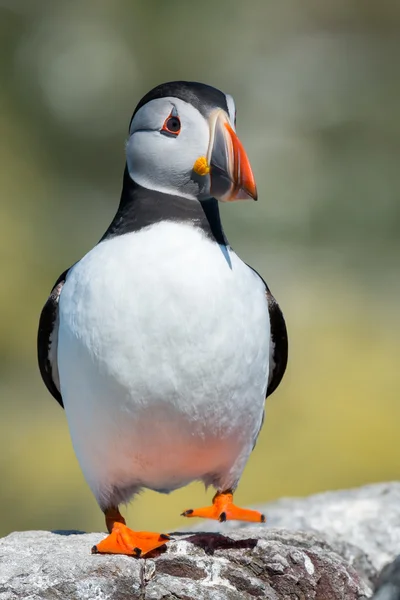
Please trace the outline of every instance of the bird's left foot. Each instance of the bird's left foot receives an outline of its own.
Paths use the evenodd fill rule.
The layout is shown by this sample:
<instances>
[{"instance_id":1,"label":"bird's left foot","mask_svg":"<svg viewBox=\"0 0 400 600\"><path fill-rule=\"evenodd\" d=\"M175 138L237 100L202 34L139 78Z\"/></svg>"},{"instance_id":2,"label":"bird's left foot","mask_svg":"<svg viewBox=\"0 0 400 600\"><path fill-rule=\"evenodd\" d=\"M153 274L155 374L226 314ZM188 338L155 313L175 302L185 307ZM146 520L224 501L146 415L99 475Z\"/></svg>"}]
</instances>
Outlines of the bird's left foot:
<instances>
[{"instance_id":1,"label":"bird's left foot","mask_svg":"<svg viewBox=\"0 0 400 600\"><path fill-rule=\"evenodd\" d=\"M258 511L249 509L243 509L233 504L233 495L231 491L225 492L217 492L212 501L212 506L196 509L185 510L181 515L189 518L196 517L207 518L217 520L221 522L228 520L235 520L253 522L265 522L265 516Z\"/></svg>"}]
</instances>

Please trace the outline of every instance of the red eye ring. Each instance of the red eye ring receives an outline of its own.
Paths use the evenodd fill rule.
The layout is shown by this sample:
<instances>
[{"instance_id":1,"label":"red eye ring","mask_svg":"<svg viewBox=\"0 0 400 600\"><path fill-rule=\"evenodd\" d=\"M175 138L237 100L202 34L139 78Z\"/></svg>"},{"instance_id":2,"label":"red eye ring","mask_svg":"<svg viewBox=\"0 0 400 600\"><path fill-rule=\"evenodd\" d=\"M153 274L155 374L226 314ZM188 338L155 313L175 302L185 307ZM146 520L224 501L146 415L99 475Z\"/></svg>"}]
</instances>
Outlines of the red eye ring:
<instances>
[{"instance_id":1,"label":"red eye ring","mask_svg":"<svg viewBox=\"0 0 400 600\"><path fill-rule=\"evenodd\" d=\"M181 123L179 117L174 115L171 113L164 122L161 132L167 135L175 137L178 136L181 130Z\"/></svg>"}]
</instances>

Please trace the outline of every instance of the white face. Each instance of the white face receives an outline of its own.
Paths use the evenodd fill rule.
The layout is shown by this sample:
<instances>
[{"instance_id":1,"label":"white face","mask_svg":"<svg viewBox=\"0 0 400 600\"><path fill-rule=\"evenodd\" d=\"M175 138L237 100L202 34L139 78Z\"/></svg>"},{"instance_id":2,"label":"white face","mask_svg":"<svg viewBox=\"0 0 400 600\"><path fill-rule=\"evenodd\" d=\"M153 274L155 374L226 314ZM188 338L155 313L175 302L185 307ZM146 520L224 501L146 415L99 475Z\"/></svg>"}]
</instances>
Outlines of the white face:
<instances>
[{"instance_id":1,"label":"white face","mask_svg":"<svg viewBox=\"0 0 400 600\"><path fill-rule=\"evenodd\" d=\"M192 105L175 97L166 97L150 101L139 109L132 121L126 148L127 166L131 178L143 187L192 199L209 197L210 182L208 177L200 177L192 170L198 158L207 156L210 143L210 126L208 120ZM234 100L228 96L229 119L234 128Z\"/></svg>"}]
</instances>

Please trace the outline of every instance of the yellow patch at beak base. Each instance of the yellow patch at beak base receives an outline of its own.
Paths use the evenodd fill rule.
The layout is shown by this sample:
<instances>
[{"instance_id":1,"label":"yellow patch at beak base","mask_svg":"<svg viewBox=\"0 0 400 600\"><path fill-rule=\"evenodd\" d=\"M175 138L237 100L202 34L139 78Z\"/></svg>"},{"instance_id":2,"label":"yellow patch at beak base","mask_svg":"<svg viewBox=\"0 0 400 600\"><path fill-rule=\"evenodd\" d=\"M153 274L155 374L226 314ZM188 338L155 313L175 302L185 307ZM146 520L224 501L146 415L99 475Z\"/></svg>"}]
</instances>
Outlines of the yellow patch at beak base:
<instances>
[{"instance_id":1,"label":"yellow patch at beak base","mask_svg":"<svg viewBox=\"0 0 400 600\"><path fill-rule=\"evenodd\" d=\"M207 160L205 156L203 156L198 158L195 162L193 166L193 171L197 174L201 176L204 176L210 173L210 167Z\"/></svg>"}]
</instances>

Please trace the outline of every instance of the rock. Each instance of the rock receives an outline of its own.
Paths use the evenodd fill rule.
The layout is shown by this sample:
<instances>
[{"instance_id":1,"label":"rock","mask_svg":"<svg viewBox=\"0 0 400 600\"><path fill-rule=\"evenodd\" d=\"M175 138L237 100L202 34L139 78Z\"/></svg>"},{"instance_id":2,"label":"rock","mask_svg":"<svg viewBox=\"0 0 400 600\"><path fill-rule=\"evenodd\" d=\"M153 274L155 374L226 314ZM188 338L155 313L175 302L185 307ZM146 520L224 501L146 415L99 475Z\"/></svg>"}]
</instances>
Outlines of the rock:
<instances>
[{"instance_id":1,"label":"rock","mask_svg":"<svg viewBox=\"0 0 400 600\"><path fill-rule=\"evenodd\" d=\"M381 570L383 566L394 559L400 552L400 482L391 482L365 486L354 489L322 493L303 498L293 498L283 499L257 508L266 515L268 527L321 532L328 541L337 545L341 540L361 550L367 555L375 570ZM217 523L207 522L207 530L220 530ZM234 522L228 522L226 530L237 527ZM351 560L352 552L347 558Z\"/></svg>"},{"instance_id":2,"label":"rock","mask_svg":"<svg viewBox=\"0 0 400 600\"><path fill-rule=\"evenodd\" d=\"M311 533L279 531L259 526L243 530L239 529L228 536L215 533L188 533L176 535L176 541L169 544L167 551L153 558L143 559L121 556L91 555L90 548L102 538L104 534L32 532L13 533L0 541L0 600L6 600L90 600L159 600L167 598L185 600L244 600L258 598L277 600L284 598L313 598L317 600L354 599L364 598L372 592L369 585L344 558L327 544L323 537Z\"/></svg>"},{"instance_id":3,"label":"rock","mask_svg":"<svg viewBox=\"0 0 400 600\"><path fill-rule=\"evenodd\" d=\"M400 555L391 563L385 566L380 575L376 585L376 589L372 600L400 600Z\"/></svg>"},{"instance_id":4,"label":"rock","mask_svg":"<svg viewBox=\"0 0 400 600\"><path fill-rule=\"evenodd\" d=\"M276 502L264 508L269 517L269 525L273 527L281 527L293 529L313 530L323 532L327 539L341 539L363 550L367 555L374 567L379 570L400 553L400 482L387 483L370 485L350 490L331 492L315 495L302 499L287 499Z\"/></svg>"},{"instance_id":5,"label":"rock","mask_svg":"<svg viewBox=\"0 0 400 600\"><path fill-rule=\"evenodd\" d=\"M370 597L378 573L383 565L393 560L400 551L400 483L370 485L354 490L331 492L300 499L286 499L261 507L267 516L267 526L231 523L218 524L204 521L194 530L173 534L175 539L164 551L146 559L118 556L90 555L90 548L106 534L83 534L79 532L30 532L14 533L0 540L0 600L70 600L112 600L205 599L228 600L262 598L276 600L293 598L323 600L348 600ZM393 581L397 581L397 570L389 570L390 579L380 580L376 600L398 600L397 596L387 596L387 590L393 590ZM206 527L215 531L205 532Z\"/></svg>"}]
</instances>

